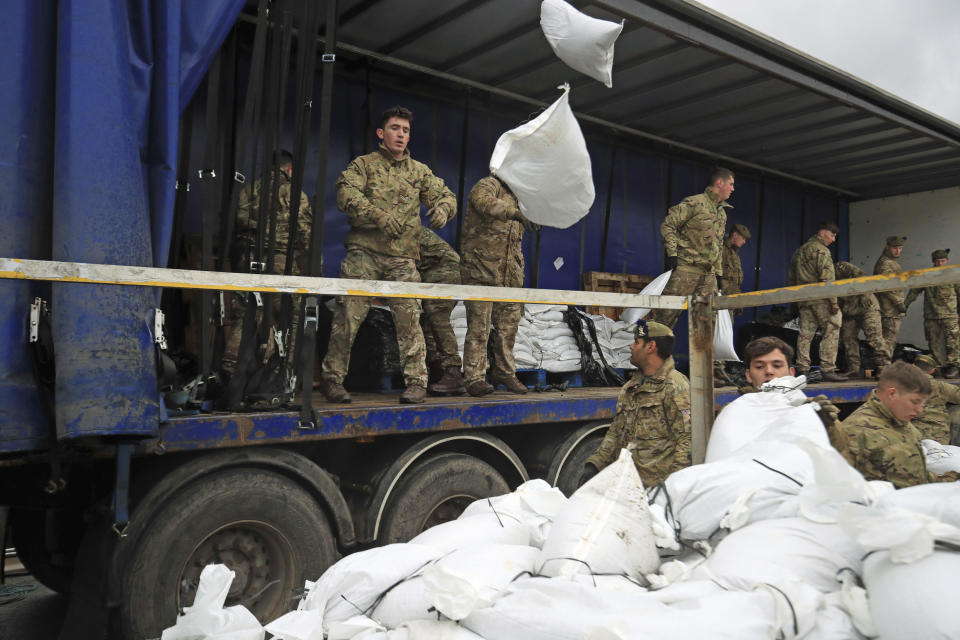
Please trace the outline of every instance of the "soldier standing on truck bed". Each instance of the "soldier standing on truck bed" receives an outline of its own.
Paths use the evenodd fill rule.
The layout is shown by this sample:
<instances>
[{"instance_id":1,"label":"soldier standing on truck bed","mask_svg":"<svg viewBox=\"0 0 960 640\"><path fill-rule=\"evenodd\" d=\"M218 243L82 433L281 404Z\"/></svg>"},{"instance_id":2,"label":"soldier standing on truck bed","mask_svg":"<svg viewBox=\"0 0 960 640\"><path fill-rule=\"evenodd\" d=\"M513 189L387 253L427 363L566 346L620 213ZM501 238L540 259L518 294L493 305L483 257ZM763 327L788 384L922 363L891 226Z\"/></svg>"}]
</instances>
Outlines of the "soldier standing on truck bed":
<instances>
[{"instance_id":1,"label":"soldier standing on truck bed","mask_svg":"<svg viewBox=\"0 0 960 640\"><path fill-rule=\"evenodd\" d=\"M731 295L741 293L743 278L743 272L739 252L751 235L747 227L741 224L734 224L729 233L722 249L722 267L723 273L720 283L720 289L724 295ZM733 312L737 315L742 313L743 309L737 309Z\"/></svg>"},{"instance_id":2,"label":"soldier standing on truck bed","mask_svg":"<svg viewBox=\"0 0 960 640\"><path fill-rule=\"evenodd\" d=\"M887 344L883 337L879 305L874 293L846 296L839 299L842 314L841 339L847 358L847 370L842 374L850 378L859 378L861 365L860 350L858 336L862 329L870 346L874 352L874 365L877 375L884 366L890 364L891 356ZM836 265L836 279L846 279L864 276L863 270L849 262L840 261Z\"/></svg>"},{"instance_id":3,"label":"soldier standing on truck bed","mask_svg":"<svg viewBox=\"0 0 960 640\"><path fill-rule=\"evenodd\" d=\"M660 228L666 253L665 270L674 270L661 295L715 295L722 286L721 279L723 275L722 250L727 217L724 209L731 207L726 202L734 191L734 175L732 171L717 167L711 175L709 184L703 193L687 197L678 204L670 208ZM654 309L650 315L650 319L673 328L680 314L679 310Z\"/></svg>"},{"instance_id":4,"label":"soldier standing on truck bed","mask_svg":"<svg viewBox=\"0 0 960 640\"><path fill-rule=\"evenodd\" d=\"M923 314L925 335L931 354L940 370L941 375L945 378L960 378L960 320L958 320L958 298L955 284L947 284L910 290L905 299L904 306L908 307L922 292L924 296ZM939 249L932 252L931 258L934 267L946 266L949 256L949 249Z\"/></svg>"},{"instance_id":5,"label":"soldier standing on truck bed","mask_svg":"<svg viewBox=\"0 0 960 640\"><path fill-rule=\"evenodd\" d=\"M381 142L378 151L355 158L344 171L336 183L338 208L348 215L351 228L345 240L347 254L341 264L340 277L347 278L420 282L416 264L419 254L421 225L420 214L421 202L429 207L428 216L431 227L442 228L456 213L456 197L427 166L411 158L408 146L414 114L400 106L385 110L376 133ZM371 299L367 297L344 296L339 298L333 317L328 351L322 365L321 390L330 402L347 403L352 399L342 383L348 372L351 347L361 324L369 311ZM426 394L427 378L424 337L419 323L421 308L419 300L395 298L388 301L393 316L406 389L400 397L402 403L423 403Z\"/></svg>"},{"instance_id":6,"label":"soldier standing on truck bed","mask_svg":"<svg viewBox=\"0 0 960 640\"><path fill-rule=\"evenodd\" d=\"M532 231L540 228L521 214L518 200L508 186L494 175L489 175L476 183L470 191L461 240L461 276L463 284L510 287L522 287L524 282L524 265L522 242L525 229ZM524 394L528 389L517 379L513 349L523 305L519 303L466 301L467 323L463 362L467 393L473 396L482 396L492 392L495 387L486 381L488 342L493 328L494 333L490 379L495 384L503 384L509 392Z\"/></svg>"},{"instance_id":7,"label":"soldier standing on truck bed","mask_svg":"<svg viewBox=\"0 0 960 640\"><path fill-rule=\"evenodd\" d=\"M898 291L876 292L876 297L880 306L883 335L887 343L889 354L893 355L896 347L900 326L906 311L906 306L904 302L906 293L903 289ZM901 256L906 236L889 236L882 254L875 263L874 275L900 273L902 269L896 260Z\"/></svg>"},{"instance_id":8,"label":"soldier standing on truck bed","mask_svg":"<svg viewBox=\"0 0 960 640\"><path fill-rule=\"evenodd\" d=\"M615 460L620 450L631 444L635 445L632 451L633 460L645 487L655 486L665 480L668 475L691 464L691 427L689 381L684 375L675 369L672 355L675 339L672 330L664 324L640 319L634 327L635 342L631 346L631 361L638 369L631 380L624 385L618 397L615 417L597 452L588 459L580 480L580 486Z\"/></svg>"},{"instance_id":9,"label":"soldier standing on truck bed","mask_svg":"<svg viewBox=\"0 0 960 640\"><path fill-rule=\"evenodd\" d=\"M813 337L818 328L823 331L820 346L820 363L823 380L831 382L847 381L846 377L837 373L836 363L842 314L836 297L825 300L799 302L800 315L797 351L797 373L804 375L809 373L810 363L810 348ZM793 253L789 273L789 285L831 281L835 279L834 260L828 248L835 240L839 229L834 222L825 221L820 223L817 233Z\"/></svg>"},{"instance_id":10,"label":"soldier standing on truck bed","mask_svg":"<svg viewBox=\"0 0 960 640\"><path fill-rule=\"evenodd\" d=\"M444 395L462 395L466 392L457 341L451 322L451 314L457 301L423 299L422 303L423 311L420 320L426 347L426 363L429 371L436 381L428 386L428 391L433 394ZM461 284L460 257L452 247L429 228L422 226L420 240L420 257L417 266L422 282L452 284Z\"/></svg>"},{"instance_id":11,"label":"soldier standing on truck bed","mask_svg":"<svg viewBox=\"0 0 960 640\"><path fill-rule=\"evenodd\" d=\"M930 439L942 444L955 444L957 440L957 434L960 422L952 417L960 407L960 388L952 384L939 380L934 379L932 374L936 367L936 363L930 355L919 355L913 364L926 374L930 381L932 388L932 393L927 399L921 414L912 421L924 439ZM948 409L947 405L952 405L954 409Z\"/></svg>"},{"instance_id":12,"label":"soldier standing on truck bed","mask_svg":"<svg viewBox=\"0 0 960 640\"><path fill-rule=\"evenodd\" d=\"M258 240L258 222L262 188L272 189L272 176L277 176L278 181L277 190L275 240L273 256L273 273L283 273L287 254L291 247L294 252L291 275L300 275L306 271L313 216L308 197L301 191L295 238L291 242L289 229L292 195L293 155L281 150L276 170L244 187L239 196L234 240L232 252L236 254L233 268L246 269L255 258L254 248ZM231 374L235 372L242 333L245 301L249 293L240 291L230 293L230 306L225 325L224 351L221 362L222 369ZM295 351L295 337L300 315L299 304L294 300L291 328L286 355L287 362L291 364ZM271 296L273 318L276 323L281 317L281 296ZM262 262L266 264L269 257L262 255ZM270 340L268 347L274 343Z\"/></svg>"}]
</instances>

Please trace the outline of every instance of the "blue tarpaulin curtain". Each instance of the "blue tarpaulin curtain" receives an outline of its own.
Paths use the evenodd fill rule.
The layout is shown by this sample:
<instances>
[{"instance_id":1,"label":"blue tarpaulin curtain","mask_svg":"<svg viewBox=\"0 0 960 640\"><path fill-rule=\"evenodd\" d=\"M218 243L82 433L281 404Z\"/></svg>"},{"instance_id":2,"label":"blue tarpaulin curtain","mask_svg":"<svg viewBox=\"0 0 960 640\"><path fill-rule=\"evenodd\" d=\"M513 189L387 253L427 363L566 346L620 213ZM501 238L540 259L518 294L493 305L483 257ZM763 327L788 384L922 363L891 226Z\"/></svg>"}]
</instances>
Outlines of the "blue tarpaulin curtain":
<instances>
[{"instance_id":1,"label":"blue tarpaulin curtain","mask_svg":"<svg viewBox=\"0 0 960 640\"><path fill-rule=\"evenodd\" d=\"M6 61L0 84L0 226L0 256L164 267L169 250L173 211L178 119L244 4L242 0L129 0L125 2L89 2L85 0L10 0L0 30L0 59ZM56 427L59 437L156 433L159 421L151 325L157 292L129 287L55 284L51 287L52 325L56 357ZM43 289L36 284L0 281L0 451L42 447L50 435L32 380L26 335L28 302Z\"/></svg>"}]
</instances>

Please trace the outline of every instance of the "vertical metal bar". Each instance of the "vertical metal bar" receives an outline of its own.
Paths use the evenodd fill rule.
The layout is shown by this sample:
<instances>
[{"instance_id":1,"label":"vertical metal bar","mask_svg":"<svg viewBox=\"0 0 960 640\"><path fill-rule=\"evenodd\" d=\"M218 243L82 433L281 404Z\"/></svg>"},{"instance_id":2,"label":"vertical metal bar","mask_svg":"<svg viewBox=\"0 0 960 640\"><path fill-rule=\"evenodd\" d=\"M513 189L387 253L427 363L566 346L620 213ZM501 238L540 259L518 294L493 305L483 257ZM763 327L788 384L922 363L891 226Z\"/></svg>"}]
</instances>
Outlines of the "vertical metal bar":
<instances>
[{"instance_id":1,"label":"vertical metal bar","mask_svg":"<svg viewBox=\"0 0 960 640\"><path fill-rule=\"evenodd\" d=\"M712 373L714 320L713 296L694 296L691 300L689 312L689 346L692 440L691 448L692 462L698 464L704 462L707 443L714 416L713 377Z\"/></svg>"},{"instance_id":2,"label":"vertical metal bar","mask_svg":"<svg viewBox=\"0 0 960 640\"><path fill-rule=\"evenodd\" d=\"M616 157L616 146L612 146L611 150L610 165L610 170L608 180L607 197L601 246L600 265L600 271L606 271L607 242L608 242L610 220L612 204L614 175L615 175Z\"/></svg>"},{"instance_id":3,"label":"vertical metal bar","mask_svg":"<svg viewBox=\"0 0 960 640\"><path fill-rule=\"evenodd\" d=\"M759 189L757 210L758 214L758 221L755 233L756 237L755 246L755 273L753 290L760 290L759 282L761 267L760 263L763 234L763 230L765 199L765 176L761 176L760 191ZM760 307L753 307L753 321L757 322ZM780 219L783 220L782 209L780 212Z\"/></svg>"},{"instance_id":4,"label":"vertical metal bar","mask_svg":"<svg viewBox=\"0 0 960 640\"><path fill-rule=\"evenodd\" d=\"M621 153L622 178L621 176L622 191L622 220L623 224L622 233L622 258L621 273L626 275L627 271L628 222L627 169L626 153Z\"/></svg>"},{"instance_id":5,"label":"vertical metal bar","mask_svg":"<svg viewBox=\"0 0 960 640\"><path fill-rule=\"evenodd\" d=\"M312 231L310 275L321 276L327 181L328 154L331 124L332 96L338 16L337 0L327 0L326 6L327 10L322 73L321 98L321 112L319 137L318 169L313 210L314 216ZM311 380L303 380L304 385L311 384Z\"/></svg>"},{"instance_id":6,"label":"vertical metal bar","mask_svg":"<svg viewBox=\"0 0 960 640\"><path fill-rule=\"evenodd\" d=\"M459 214L456 218L456 247L458 254L461 250L461 240L463 221L466 215L467 199L465 192L465 178L469 132L469 118L471 102L471 90L467 88L465 95L463 119L461 133L461 138L457 195L457 209Z\"/></svg>"}]
</instances>

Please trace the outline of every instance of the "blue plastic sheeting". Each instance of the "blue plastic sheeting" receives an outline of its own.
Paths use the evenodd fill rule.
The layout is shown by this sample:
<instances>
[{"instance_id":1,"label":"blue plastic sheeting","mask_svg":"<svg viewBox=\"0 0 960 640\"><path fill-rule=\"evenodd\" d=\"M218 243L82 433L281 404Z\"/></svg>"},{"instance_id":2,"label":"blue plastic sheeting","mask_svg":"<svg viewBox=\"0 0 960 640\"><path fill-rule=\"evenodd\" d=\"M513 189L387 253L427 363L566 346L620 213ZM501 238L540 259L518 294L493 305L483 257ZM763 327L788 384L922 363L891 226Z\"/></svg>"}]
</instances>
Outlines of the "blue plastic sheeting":
<instances>
[{"instance_id":1,"label":"blue plastic sheeting","mask_svg":"<svg viewBox=\"0 0 960 640\"><path fill-rule=\"evenodd\" d=\"M64 0L58 3L20 0L6 3L2 39L4 117L0 129L0 224L4 229L2 255L127 265L165 265L172 217L178 118L244 3L240 0L194 3L138 1L99 3ZM58 436L152 434L158 430L159 417L152 341L152 315L158 293L144 289L83 285L55 284L50 295L56 360L56 427ZM29 284L3 283L0 385L0 445L9 450L37 447L49 431L30 380L30 361L24 338L27 304L37 288Z\"/></svg>"}]
</instances>

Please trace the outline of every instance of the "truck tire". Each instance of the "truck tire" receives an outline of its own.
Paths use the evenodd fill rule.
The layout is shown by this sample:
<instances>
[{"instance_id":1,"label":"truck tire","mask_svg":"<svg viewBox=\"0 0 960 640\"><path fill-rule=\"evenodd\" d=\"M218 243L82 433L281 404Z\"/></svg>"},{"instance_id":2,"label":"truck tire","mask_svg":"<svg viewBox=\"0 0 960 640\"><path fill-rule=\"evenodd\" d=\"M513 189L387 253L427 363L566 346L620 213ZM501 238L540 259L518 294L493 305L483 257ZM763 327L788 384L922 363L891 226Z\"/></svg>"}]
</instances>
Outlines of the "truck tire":
<instances>
[{"instance_id":1,"label":"truck tire","mask_svg":"<svg viewBox=\"0 0 960 640\"><path fill-rule=\"evenodd\" d=\"M10 515L10 524L12 531L11 543L16 549L18 558L28 572L39 582L53 591L63 594L70 593L73 576L74 560L80 537L77 533L83 526L82 516L77 512L69 511L50 511L14 508ZM50 549L51 534L62 549Z\"/></svg>"},{"instance_id":2,"label":"truck tire","mask_svg":"<svg viewBox=\"0 0 960 640\"><path fill-rule=\"evenodd\" d=\"M331 527L319 504L304 488L282 475L263 469L231 468L216 472L183 488L152 514L141 514L150 521L121 571L121 604L118 623L123 638L159 638L163 629L174 624L179 610L193 603L200 572L209 563L224 563L236 573L225 605L243 604L265 623L292 609L294 589L302 587L305 579L316 580L338 557Z\"/></svg>"},{"instance_id":3,"label":"truck tire","mask_svg":"<svg viewBox=\"0 0 960 640\"><path fill-rule=\"evenodd\" d=\"M548 473L548 478L555 477L555 486L561 490L568 497L572 495L579 486L579 480L582 474L587 459L597 451L606 433L606 428L588 435L569 446L562 447L556 453Z\"/></svg>"},{"instance_id":4,"label":"truck tire","mask_svg":"<svg viewBox=\"0 0 960 640\"><path fill-rule=\"evenodd\" d=\"M384 515L380 539L382 544L408 541L426 529L441 523L456 519L471 502L480 499L510 493L510 487L498 471L485 462L472 456L458 453L442 453L426 459L410 469L397 486Z\"/></svg>"}]
</instances>

